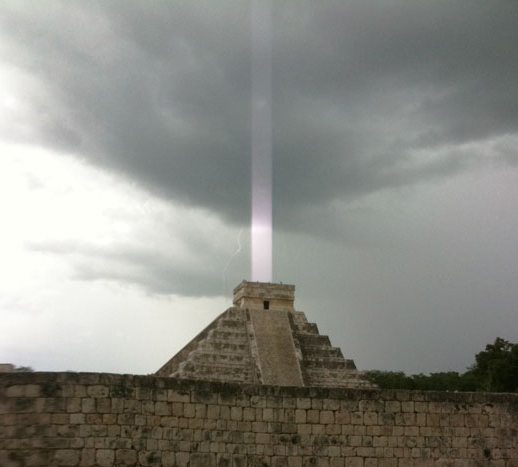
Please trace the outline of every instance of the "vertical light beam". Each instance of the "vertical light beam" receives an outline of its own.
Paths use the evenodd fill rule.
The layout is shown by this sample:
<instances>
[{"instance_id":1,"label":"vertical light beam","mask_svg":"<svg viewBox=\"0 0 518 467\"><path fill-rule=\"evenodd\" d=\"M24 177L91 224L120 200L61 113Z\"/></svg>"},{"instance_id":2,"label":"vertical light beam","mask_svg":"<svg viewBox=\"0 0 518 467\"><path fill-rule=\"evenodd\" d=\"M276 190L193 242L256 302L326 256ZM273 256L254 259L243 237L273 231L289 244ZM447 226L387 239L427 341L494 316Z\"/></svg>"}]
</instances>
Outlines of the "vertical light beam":
<instances>
[{"instance_id":1,"label":"vertical light beam","mask_svg":"<svg viewBox=\"0 0 518 467\"><path fill-rule=\"evenodd\" d=\"M271 102L272 98L271 29L271 0L252 0L252 26L252 75L251 79L252 95L252 242L252 281L272 282L272 117Z\"/></svg>"}]
</instances>

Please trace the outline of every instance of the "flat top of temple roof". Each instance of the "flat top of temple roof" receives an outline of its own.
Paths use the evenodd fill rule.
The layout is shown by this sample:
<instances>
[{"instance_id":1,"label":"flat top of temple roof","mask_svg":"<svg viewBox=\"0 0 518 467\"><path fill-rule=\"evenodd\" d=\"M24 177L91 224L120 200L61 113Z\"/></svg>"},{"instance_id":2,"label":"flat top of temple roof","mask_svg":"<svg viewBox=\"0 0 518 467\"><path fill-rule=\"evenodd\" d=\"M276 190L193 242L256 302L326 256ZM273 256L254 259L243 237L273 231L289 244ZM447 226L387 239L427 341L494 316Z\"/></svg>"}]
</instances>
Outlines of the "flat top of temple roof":
<instances>
[{"instance_id":1,"label":"flat top of temple roof","mask_svg":"<svg viewBox=\"0 0 518 467\"><path fill-rule=\"evenodd\" d=\"M255 289L274 290L284 290L294 292L295 288L295 285L279 283L269 282L256 282L244 280L234 288L233 292L236 294L236 292L244 288L250 289L251 290Z\"/></svg>"}]
</instances>

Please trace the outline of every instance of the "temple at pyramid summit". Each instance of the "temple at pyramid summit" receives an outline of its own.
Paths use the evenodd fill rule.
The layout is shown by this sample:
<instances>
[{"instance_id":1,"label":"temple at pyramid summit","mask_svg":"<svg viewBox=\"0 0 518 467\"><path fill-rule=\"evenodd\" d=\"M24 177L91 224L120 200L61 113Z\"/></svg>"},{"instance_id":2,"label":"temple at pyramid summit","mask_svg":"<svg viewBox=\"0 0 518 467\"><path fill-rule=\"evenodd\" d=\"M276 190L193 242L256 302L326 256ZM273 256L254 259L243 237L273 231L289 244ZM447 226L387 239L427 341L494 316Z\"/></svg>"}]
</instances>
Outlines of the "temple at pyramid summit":
<instances>
[{"instance_id":1,"label":"temple at pyramid summit","mask_svg":"<svg viewBox=\"0 0 518 467\"><path fill-rule=\"evenodd\" d=\"M372 388L374 387L356 367L353 360L344 358L340 349L331 345L329 337L320 334L316 324L308 322L304 313L294 309L295 285L243 281L234 290L233 306L220 315L157 371L155 375L184 379L283 386L310 387Z\"/></svg>"}]
</instances>

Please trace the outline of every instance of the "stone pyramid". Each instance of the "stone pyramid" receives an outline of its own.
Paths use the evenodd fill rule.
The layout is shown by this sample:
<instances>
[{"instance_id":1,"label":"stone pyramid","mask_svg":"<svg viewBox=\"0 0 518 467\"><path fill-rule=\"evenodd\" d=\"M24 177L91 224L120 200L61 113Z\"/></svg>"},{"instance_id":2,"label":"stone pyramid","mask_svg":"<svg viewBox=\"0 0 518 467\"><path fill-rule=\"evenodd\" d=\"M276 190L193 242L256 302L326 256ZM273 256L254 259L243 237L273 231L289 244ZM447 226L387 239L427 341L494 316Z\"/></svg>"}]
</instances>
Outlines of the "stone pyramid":
<instances>
[{"instance_id":1,"label":"stone pyramid","mask_svg":"<svg viewBox=\"0 0 518 467\"><path fill-rule=\"evenodd\" d=\"M237 383L288 386L300 386L366 388L374 387L356 367L352 360L344 358L340 349L332 346L328 336L320 335L316 324L308 322L304 313L294 309L294 285L242 281L234 290L234 305L220 315L179 352L157 371L156 375L177 378Z\"/></svg>"}]
</instances>

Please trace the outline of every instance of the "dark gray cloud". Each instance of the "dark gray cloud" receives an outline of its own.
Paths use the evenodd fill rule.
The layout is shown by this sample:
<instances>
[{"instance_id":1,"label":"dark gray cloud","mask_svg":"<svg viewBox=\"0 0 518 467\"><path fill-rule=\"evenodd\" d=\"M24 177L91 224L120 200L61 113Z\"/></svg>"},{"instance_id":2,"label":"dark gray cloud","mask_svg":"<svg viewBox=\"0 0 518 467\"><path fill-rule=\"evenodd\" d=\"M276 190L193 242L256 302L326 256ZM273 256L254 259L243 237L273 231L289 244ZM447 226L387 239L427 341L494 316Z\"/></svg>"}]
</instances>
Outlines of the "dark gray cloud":
<instances>
[{"instance_id":1,"label":"dark gray cloud","mask_svg":"<svg viewBox=\"0 0 518 467\"><path fill-rule=\"evenodd\" d=\"M418 2L395 0L386 2L282 2L274 5L273 37L275 206L277 227L297 228L307 206L323 206L335 199L354 199L383 189L420 182L461 172L477 162L477 154L464 157L454 151L431 163L421 164L419 151L439 151L445 146L485 140L516 131L518 91L514 81L518 71L518 19L516 2ZM4 3L2 29L10 60L40 80L47 93L34 103L30 124L39 129L40 138L47 144L78 153L91 162L118 171L164 197L213 210L231 220L245 222L249 215L250 145L250 22L248 2L159 3L43 2L36 5ZM288 225L285 212L297 213Z\"/></svg>"},{"instance_id":2,"label":"dark gray cloud","mask_svg":"<svg viewBox=\"0 0 518 467\"><path fill-rule=\"evenodd\" d=\"M517 263L516 188L518 100L518 2L509 0L476 1L354 0L292 1L273 2L274 279L298 284L298 304L361 366L419 371L461 369L472 362L472 355L498 335L516 341ZM22 111L13 115L13 127L0 128L1 137L46 146L76 155L91 164L115 172L164 199L190 207L200 207L222 218L233 232L250 218L251 80L250 8L249 1L141 2L70 2L0 3L0 60L30 77ZM62 239L33 246L37 251L68 257L78 278L137 284L156 294L219 295L222 269L229 259L206 239L200 242L189 230L181 237L203 260L181 263L159 249L132 243L103 248L67 243ZM242 257L234 269L243 272L249 265Z\"/></svg>"},{"instance_id":3,"label":"dark gray cloud","mask_svg":"<svg viewBox=\"0 0 518 467\"><path fill-rule=\"evenodd\" d=\"M172 293L187 296L229 296L232 288L244 278L249 268L249 257L243 251L249 248L247 235L241 235L239 255L219 250L210 240L209 236L205 237L196 231L184 232L184 238L175 238L171 237L158 241L148 232L148 242L144 243L138 239L121 240L116 244L99 245L93 242L57 239L49 241L32 241L26 246L35 253L56 255L66 259L71 271L72 278L87 281L111 281L138 286L150 294L167 295Z\"/></svg>"},{"instance_id":4,"label":"dark gray cloud","mask_svg":"<svg viewBox=\"0 0 518 467\"><path fill-rule=\"evenodd\" d=\"M378 196L362 211L341 213L340 206L326 214L342 217L342 232L347 241L329 240L326 232L330 223L321 224L317 216L311 236L280 232L275 237L274 280L289 280L296 284L296 307L307 312L308 318L318 323L322 332L330 335L332 342L357 361L361 368L399 368L414 372L456 370L461 371L474 362L474 355L499 335L516 342L518 330L516 315L517 291L514 285L518 277L518 253L514 247L515 239L518 234L518 215L515 207L518 194L517 171L499 169L451 179L438 185L418 190L406 188L399 193Z\"/></svg>"},{"instance_id":5,"label":"dark gray cloud","mask_svg":"<svg viewBox=\"0 0 518 467\"><path fill-rule=\"evenodd\" d=\"M151 191L190 204L208 207L231 216L236 211L243 217L247 204L249 174L248 147L249 72L248 53L248 24L246 10L235 3L213 13L200 3L188 8L181 4L157 4L150 8L143 4L111 4L72 2L66 5L44 2L35 6L9 5L3 17L3 30L12 49L13 61L40 80L48 94L34 105L30 124L39 129L41 138L46 144L79 154L89 161L117 171L136 180Z\"/></svg>"},{"instance_id":6,"label":"dark gray cloud","mask_svg":"<svg viewBox=\"0 0 518 467\"><path fill-rule=\"evenodd\" d=\"M326 2L313 5L308 14L298 21L299 4L284 8L275 31L278 36L274 67L277 72L275 106L276 149L276 188L281 205L297 199L306 204L321 204L333 198L352 198L386 188L448 176L464 170L475 162L475 153L466 158L454 151L434 163L422 164L416 150L435 152L445 146L483 140L515 131L518 119L517 92L513 77L516 72L518 35L515 25L517 5L510 2L497 2L484 5L478 2L459 2L455 6L441 2L395 2Z\"/></svg>"}]
</instances>

